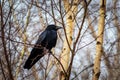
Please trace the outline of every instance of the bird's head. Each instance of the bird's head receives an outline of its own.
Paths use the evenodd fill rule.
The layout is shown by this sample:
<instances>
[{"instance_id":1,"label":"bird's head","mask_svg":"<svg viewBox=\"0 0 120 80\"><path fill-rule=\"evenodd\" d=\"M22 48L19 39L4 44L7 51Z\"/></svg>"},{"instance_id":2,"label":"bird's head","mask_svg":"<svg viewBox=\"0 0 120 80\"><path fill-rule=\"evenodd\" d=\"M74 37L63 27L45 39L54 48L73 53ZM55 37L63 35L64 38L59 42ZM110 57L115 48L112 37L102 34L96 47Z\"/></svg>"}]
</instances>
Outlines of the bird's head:
<instances>
[{"instance_id":1,"label":"bird's head","mask_svg":"<svg viewBox=\"0 0 120 80\"><path fill-rule=\"evenodd\" d=\"M55 25L48 25L46 29L47 30L53 30L58 31L56 30L63 28Z\"/></svg>"}]
</instances>

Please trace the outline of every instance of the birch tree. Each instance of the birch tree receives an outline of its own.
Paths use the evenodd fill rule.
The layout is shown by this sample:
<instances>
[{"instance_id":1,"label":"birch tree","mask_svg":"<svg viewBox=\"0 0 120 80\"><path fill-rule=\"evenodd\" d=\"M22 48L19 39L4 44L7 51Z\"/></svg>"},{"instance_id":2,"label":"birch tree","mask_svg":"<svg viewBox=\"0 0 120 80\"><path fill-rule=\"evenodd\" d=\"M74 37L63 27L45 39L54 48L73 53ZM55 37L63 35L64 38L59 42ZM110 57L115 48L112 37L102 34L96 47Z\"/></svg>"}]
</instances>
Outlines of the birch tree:
<instances>
[{"instance_id":1,"label":"birch tree","mask_svg":"<svg viewBox=\"0 0 120 80\"><path fill-rule=\"evenodd\" d=\"M98 80L100 75L100 70L101 58L103 54L102 43L103 45L103 40L104 30L105 20L105 16L106 4L106 0L100 0L100 8L99 12L100 16L99 17L98 29L98 33L97 37L98 35L96 46L96 52L94 65L93 74L93 80Z\"/></svg>"},{"instance_id":2,"label":"birch tree","mask_svg":"<svg viewBox=\"0 0 120 80\"><path fill-rule=\"evenodd\" d=\"M64 6L66 13L66 24L64 29L65 31L65 38L67 39L64 40L63 47L61 55L61 62L64 68L66 73L65 73L62 71L61 70L60 80L68 79L67 80L69 79L69 77L67 73L69 65L70 58L70 54L72 50L71 48L72 44L73 31L75 24L74 20L76 15L77 9L78 4L77 6L78 0L73 0L73 3L69 3L69 0L63 0L64 4Z\"/></svg>"}]
</instances>

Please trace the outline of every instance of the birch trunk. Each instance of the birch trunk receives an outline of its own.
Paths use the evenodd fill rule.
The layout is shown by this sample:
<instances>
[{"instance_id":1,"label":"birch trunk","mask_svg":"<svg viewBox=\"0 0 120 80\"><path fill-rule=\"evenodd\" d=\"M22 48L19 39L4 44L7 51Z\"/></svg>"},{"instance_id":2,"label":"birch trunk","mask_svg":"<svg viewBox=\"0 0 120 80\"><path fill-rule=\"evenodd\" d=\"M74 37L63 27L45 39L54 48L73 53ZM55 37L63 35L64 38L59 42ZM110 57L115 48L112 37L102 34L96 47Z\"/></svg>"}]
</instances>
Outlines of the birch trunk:
<instances>
[{"instance_id":1,"label":"birch trunk","mask_svg":"<svg viewBox=\"0 0 120 80\"><path fill-rule=\"evenodd\" d=\"M61 56L61 62L66 72L68 71L68 69L70 58L70 54L72 42L72 39L74 27L74 20L77 10L77 4L78 0L73 1L73 4L72 2L70 6L69 0L64 0L64 6L66 13L67 11L66 16L66 25L65 29L66 33L66 38L64 42L62 51ZM68 74L67 72L67 75L64 74L62 70L61 71L60 80L68 80L69 79Z\"/></svg>"},{"instance_id":2,"label":"birch trunk","mask_svg":"<svg viewBox=\"0 0 120 80\"><path fill-rule=\"evenodd\" d=\"M106 0L101 0L100 3L100 12L99 10L100 16L98 26L98 35L96 47L96 52L94 65L93 74L93 80L98 80L100 75L100 68L101 58L103 54L102 43L103 45L103 35L104 31L105 17L105 12L106 4Z\"/></svg>"}]
</instances>

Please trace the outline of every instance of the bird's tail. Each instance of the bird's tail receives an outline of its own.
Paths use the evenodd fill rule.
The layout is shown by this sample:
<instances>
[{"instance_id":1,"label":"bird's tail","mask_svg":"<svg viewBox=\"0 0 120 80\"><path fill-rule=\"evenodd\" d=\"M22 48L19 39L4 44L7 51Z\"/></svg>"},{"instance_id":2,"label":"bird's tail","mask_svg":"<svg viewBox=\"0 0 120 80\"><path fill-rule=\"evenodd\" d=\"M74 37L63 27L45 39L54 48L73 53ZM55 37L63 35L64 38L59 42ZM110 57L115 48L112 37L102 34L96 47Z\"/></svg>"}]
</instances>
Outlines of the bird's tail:
<instances>
[{"instance_id":1,"label":"bird's tail","mask_svg":"<svg viewBox=\"0 0 120 80\"><path fill-rule=\"evenodd\" d=\"M33 48L33 50L32 50L30 55L25 63L24 68L26 69L30 69L38 60L44 56L43 51L43 49Z\"/></svg>"}]
</instances>

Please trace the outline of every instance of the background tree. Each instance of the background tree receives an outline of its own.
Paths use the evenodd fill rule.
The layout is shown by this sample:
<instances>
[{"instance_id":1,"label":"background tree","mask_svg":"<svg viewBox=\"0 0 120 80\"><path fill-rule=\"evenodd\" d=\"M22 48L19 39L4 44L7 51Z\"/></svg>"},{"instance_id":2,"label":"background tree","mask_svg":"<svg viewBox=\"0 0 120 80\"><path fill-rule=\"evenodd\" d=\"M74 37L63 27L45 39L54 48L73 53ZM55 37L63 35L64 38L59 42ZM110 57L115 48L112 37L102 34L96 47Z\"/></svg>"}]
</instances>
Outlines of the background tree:
<instances>
[{"instance_id":1,"label":"background tree","mask_svg":"<svg viewBox=\"0 0 120 80\"><path fill-rule=\"evenodd\" d=\"M93 74L93 80L98 80L100 75L100 68L101 62L101 58L103 54L103 50L102 46L103 42L104 28L105 20L105 15L106 11L105 13L106 9L106 0L101 0L100 3L100 8L99 12L100 16L99 15L99 19L98 23L99 21L98 26L98 33L96 45L96 52L94 65Z\"/></svg>"}]
</instances>

